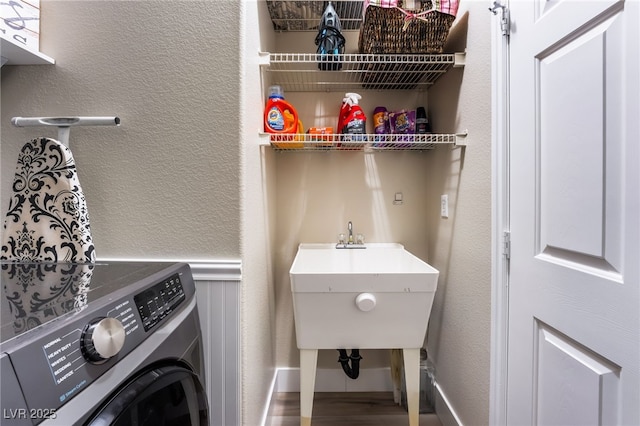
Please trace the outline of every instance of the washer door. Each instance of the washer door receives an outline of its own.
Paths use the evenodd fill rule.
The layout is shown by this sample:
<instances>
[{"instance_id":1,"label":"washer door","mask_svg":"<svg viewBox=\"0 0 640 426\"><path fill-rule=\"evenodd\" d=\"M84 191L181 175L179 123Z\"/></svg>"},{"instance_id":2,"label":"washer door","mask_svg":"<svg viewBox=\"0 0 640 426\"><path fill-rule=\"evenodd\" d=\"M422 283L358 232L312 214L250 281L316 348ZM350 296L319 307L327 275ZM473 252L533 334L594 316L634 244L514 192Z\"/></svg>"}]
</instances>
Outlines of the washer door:
<instances>
[{"instance_id":1,"label":"washer door","mask_svg":"<svg viewBox=\"0 0 640 426\"><path fill-rule=\"evenodd\" d=\"M110 397L106 404L85 424L89 426L127 426L131 425L148 426L206 426L208 422L208 410L205 392L197 376L191 370L179 365L168 365L147 370L128 382Z\"/></svg>"}]
</instances>

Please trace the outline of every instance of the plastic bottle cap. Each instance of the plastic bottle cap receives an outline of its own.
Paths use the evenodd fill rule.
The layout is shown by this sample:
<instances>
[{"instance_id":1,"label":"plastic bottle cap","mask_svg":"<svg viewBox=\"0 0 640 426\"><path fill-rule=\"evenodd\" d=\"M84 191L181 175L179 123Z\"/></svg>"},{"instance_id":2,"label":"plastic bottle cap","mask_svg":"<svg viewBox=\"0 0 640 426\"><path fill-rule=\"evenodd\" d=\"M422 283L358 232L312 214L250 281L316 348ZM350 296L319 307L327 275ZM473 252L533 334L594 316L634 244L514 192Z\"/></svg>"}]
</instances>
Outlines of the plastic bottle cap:
<instances>
[{"instance_id":1,"label":"plastic bottle cap","mask_svg":"<svg viewBox=\"0 0 640 426\"><path fill-rule=\"evenodd\" d=\"M356 105L358 105L360 99L362 99L361 95L354 93L350 92L345 94L345 98L342 100L347 103L351 106Z\"/></svg>"},{"instance_id":2,"label":"plastic bottle cap","mask_svg":"<svg viewBox=\"0 0 640 426\"><path fill-rule=\"evenodd\" d=\"M281 86L277 85L275 85L269 87L269 97L272 98L276 97L279 98L284 98L284 93Z\"/></svg>"}]
</instances>

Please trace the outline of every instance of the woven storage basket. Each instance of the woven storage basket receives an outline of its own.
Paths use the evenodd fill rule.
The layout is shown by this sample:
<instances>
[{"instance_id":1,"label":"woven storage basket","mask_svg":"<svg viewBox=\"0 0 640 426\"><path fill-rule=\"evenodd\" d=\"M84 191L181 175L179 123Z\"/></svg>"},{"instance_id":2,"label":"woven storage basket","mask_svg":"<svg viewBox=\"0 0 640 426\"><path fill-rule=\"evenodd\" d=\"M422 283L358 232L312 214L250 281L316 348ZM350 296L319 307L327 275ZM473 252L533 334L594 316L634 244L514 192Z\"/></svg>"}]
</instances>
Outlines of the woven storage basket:
<instances>
[{"instance_id":1,"label":"woven storage basket","mask_svg":"<svg viewBox=\"0 0 640 426\"><path fill-rule=\"evenodd\" d=\"M317 28L325 7L325 2L310 1L306 0L302 1L280 0L267 0L267 7L275 30L280 31L304 31Z\"/></svg>"},{"instance_id":2,"label":"woven storage basket","mask_svg":"<svg viewBox=\"0 0 640 426\"><path fill-rule=\"evenodd\" d=\"M435 10L415 18L410 19L406 29L404 29L406 14L397 8L386 8L369 5L365 12L364 20L361 26L358 45L360 53L365 54L419 54L442 53L451 25L455 19L454 15L440 12ZM417 14L432 9L432 0L424 1L420 10L411 12ZM398 0L398 6L402 8L402 0Z\"/></svg>"}]
</instances>

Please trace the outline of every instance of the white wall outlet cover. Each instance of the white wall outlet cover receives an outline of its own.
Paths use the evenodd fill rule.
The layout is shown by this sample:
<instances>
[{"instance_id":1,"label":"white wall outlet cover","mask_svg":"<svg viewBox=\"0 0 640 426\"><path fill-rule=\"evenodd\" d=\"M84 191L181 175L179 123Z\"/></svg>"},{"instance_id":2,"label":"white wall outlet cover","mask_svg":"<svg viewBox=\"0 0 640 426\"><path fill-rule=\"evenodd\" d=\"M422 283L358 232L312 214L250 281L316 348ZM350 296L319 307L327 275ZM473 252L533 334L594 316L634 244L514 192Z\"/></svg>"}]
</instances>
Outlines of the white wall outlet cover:
<instances>
[{"instance_id":1,"label":"white wall outlet cover","mask_svg":"<svg viewBox=\"0 0 640 426\"><path fill-rule=\"evenodd\" d=\"M448 196L447 194L443 194L442 196L441 194L441 200L440 204L441 208L440 211L441 217L446 218L450 217L449 216Z\"/></svg>"}]
</instances>

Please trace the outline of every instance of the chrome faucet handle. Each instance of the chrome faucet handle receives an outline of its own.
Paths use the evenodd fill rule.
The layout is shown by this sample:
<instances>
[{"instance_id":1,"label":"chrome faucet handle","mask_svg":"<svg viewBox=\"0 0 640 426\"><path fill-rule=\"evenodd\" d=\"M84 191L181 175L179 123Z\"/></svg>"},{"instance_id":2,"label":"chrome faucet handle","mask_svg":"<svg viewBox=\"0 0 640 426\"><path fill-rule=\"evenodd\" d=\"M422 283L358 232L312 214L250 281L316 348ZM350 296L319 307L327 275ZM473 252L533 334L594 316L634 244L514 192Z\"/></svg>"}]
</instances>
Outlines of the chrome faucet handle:
<instances>
[{"instance_id":1,"label":"chrome faucet handle","mask_svg":"<svg viewBox=\"0 0 640 426\"><path fill-rule=\"evenodd\" d=\"M353 239L353 228L352 223L350 220L348 223L348 242L349 244L353 244L354 240Z\"/></svg>"}]
</instances>

